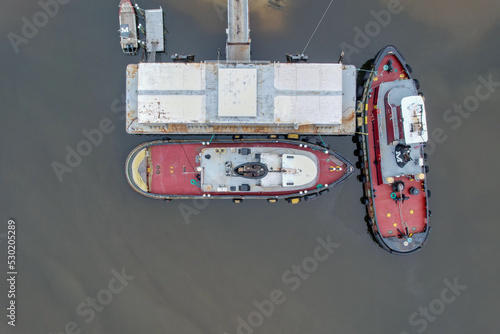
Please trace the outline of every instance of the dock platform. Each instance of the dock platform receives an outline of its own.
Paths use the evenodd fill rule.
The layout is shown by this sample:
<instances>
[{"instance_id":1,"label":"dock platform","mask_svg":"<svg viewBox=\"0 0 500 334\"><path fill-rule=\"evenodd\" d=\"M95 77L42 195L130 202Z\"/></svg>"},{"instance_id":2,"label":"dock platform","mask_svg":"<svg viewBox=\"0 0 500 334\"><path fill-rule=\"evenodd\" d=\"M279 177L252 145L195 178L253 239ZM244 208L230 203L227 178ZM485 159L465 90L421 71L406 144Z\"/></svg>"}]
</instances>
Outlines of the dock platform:
<instances>
[{"instance_id":1,"label":"dock platform","mask_svg":"<svg viewBox=\"0 0 500 334\"><path fill-rule=\"evenodd\" d=\"M126 77L126 131L131 134L222 134L235 135L258 134L353 135L356 130L356 66L339 63L307 63L308 57L304 55L288 56L286 63L251 60L251 47L248 0L228 0L228 22L225 60L195 62L189 60L156 64L154 54L162 45L162 10L146 11L147 49L152 55L147 62L128 65Z\"/></svg>"},{"instance_id":2,"label":"dock platform","mask_svg":"<svg viewBox=\"0 0 500 334\"><path fill-rule=\"evenodd\" d=\"M353 65L333 64L310 64L262 62L238 63L213 61L197 63L148 63L132 64L127 67L126 98L126 131L131 134L286 134L294 133L308 135L351 135L355 133L356 79L356 69Z\"/></svg>"}]
</instances>

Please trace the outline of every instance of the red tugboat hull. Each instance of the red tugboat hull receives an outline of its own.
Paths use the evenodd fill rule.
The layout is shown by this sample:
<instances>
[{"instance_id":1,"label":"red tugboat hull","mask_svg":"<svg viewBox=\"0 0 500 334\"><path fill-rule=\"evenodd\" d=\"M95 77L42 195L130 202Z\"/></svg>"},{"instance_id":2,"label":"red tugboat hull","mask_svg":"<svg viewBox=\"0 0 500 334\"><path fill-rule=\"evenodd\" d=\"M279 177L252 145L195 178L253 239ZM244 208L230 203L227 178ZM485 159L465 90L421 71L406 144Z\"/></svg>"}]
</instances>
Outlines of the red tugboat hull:
<instances>
[{"instance_id":1,"label":"red tugboat hull","mask_svg":"<svg viewBox=\"0 0 500 334\"><path fill-rule=\"evenodd\" d=\"M160 140L141 144L129 154L126 164L126 175L130 186L137 192L149 198L168 200L175 199L231 199L237 202L247 199L266 199L272 203L282 198L294 204L303 200L312 200L325 193L348 178L355 170L350 162L339 154L319 145L294 140L274 139L259 139L243 140L221 140L209 142Z\"/></svg>"},{"instance_id":2,"label":"red tugboat hull","mask_svg":"<svg viewBox=\"0 0 500 334\"><path fill-rule=\"evenodd\" d=\"M369 70L364 76L364 87L361 99L362 108L360 133L357 138L360 146L360 153L365 200L368 216L368 224L374 238L382 248L394 254L404 255L413 253L421 249L430 234L428 199L431 193L427 188L427 175L428 168L425 164L427 159L424 149L427 138L427 128L423 95L418 92L419 86L418 81L411 78L411 68L394 46L388 46L381 50L374 59Z\"/></svg>"}]
</instances>

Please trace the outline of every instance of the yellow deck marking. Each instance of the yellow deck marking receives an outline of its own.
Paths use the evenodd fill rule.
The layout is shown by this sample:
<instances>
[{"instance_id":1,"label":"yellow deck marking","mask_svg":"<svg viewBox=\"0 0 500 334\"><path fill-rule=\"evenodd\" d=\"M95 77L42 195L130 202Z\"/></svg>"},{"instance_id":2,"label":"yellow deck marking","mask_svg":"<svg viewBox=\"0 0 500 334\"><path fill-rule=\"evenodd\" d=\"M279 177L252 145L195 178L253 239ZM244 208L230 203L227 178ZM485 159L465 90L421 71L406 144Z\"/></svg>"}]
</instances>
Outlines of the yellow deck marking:
<instances>
[{"instance_id":1,"label":"yellow deck marking","mask_svg":"<svg viewBox=\"0 0 500 334\"><path fill-rule=\"evenodd\" d=\"M138 170L140 165L145 158L145 155L146 149L143 149L136 155L133 161L132 166L132 177L135 184L142 190L146 192L148 191L147 186L140 174Z\"/></svg>"}]
</instances>

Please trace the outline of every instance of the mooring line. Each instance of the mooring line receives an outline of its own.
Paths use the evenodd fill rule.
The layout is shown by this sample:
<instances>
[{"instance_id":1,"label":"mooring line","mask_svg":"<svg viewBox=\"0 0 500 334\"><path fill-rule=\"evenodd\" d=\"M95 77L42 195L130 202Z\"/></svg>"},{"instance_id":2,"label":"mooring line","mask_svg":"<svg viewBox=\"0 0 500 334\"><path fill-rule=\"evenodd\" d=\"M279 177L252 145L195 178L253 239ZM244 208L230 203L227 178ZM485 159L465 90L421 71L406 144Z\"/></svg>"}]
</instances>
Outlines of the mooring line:
<instances>
[{"instance_id":1,"label":"mooring line","mask_svg":"<svg viewBox=\"0 0 500 334\"><path fill-rule=\"evenodd\" d=\"M322 22L327 13L331 6L334 0L331 0L331 1L324 13L317 26L306 45L302 53L303 54L304 54L314 36Z\"/></svg>"}]
</instances>

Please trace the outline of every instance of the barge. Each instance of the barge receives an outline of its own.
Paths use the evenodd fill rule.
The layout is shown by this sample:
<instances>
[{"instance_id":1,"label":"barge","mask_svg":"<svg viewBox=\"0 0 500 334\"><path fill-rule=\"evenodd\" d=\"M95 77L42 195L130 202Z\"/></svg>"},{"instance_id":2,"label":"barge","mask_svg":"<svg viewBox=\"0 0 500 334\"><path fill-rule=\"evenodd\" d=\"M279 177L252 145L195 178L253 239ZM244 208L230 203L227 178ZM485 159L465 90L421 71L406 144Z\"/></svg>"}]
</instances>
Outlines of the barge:
<instances>
[{"instance_id":1,"label":"barge","mask_svg":"<svg viewBox=\"0 0 500 334\"><path fill-rule=\"evenodd\" d=\"M287 55L286 62L252 59L248 0L227 0L227 17L228 21L225 60L218 51L217 58L194 62L194 55L177 56L174 51L173 62L157 62L154 53L159 51L154 45L163 46L162 42L153 45L147 41L161 38L161 23L153 30L153 22L160 22L160 16L157 21L149 20L146 10L146 58L150 61L128 65L126 72L126 130L128 134L167 135L273 135L277 134L324 135L353 135L356 130L355 122L356 108L356 66L339 63L309 63L307 55ZM274 1L275 5L283 5L278 1Z\"/></svg>"}]
</instances>

